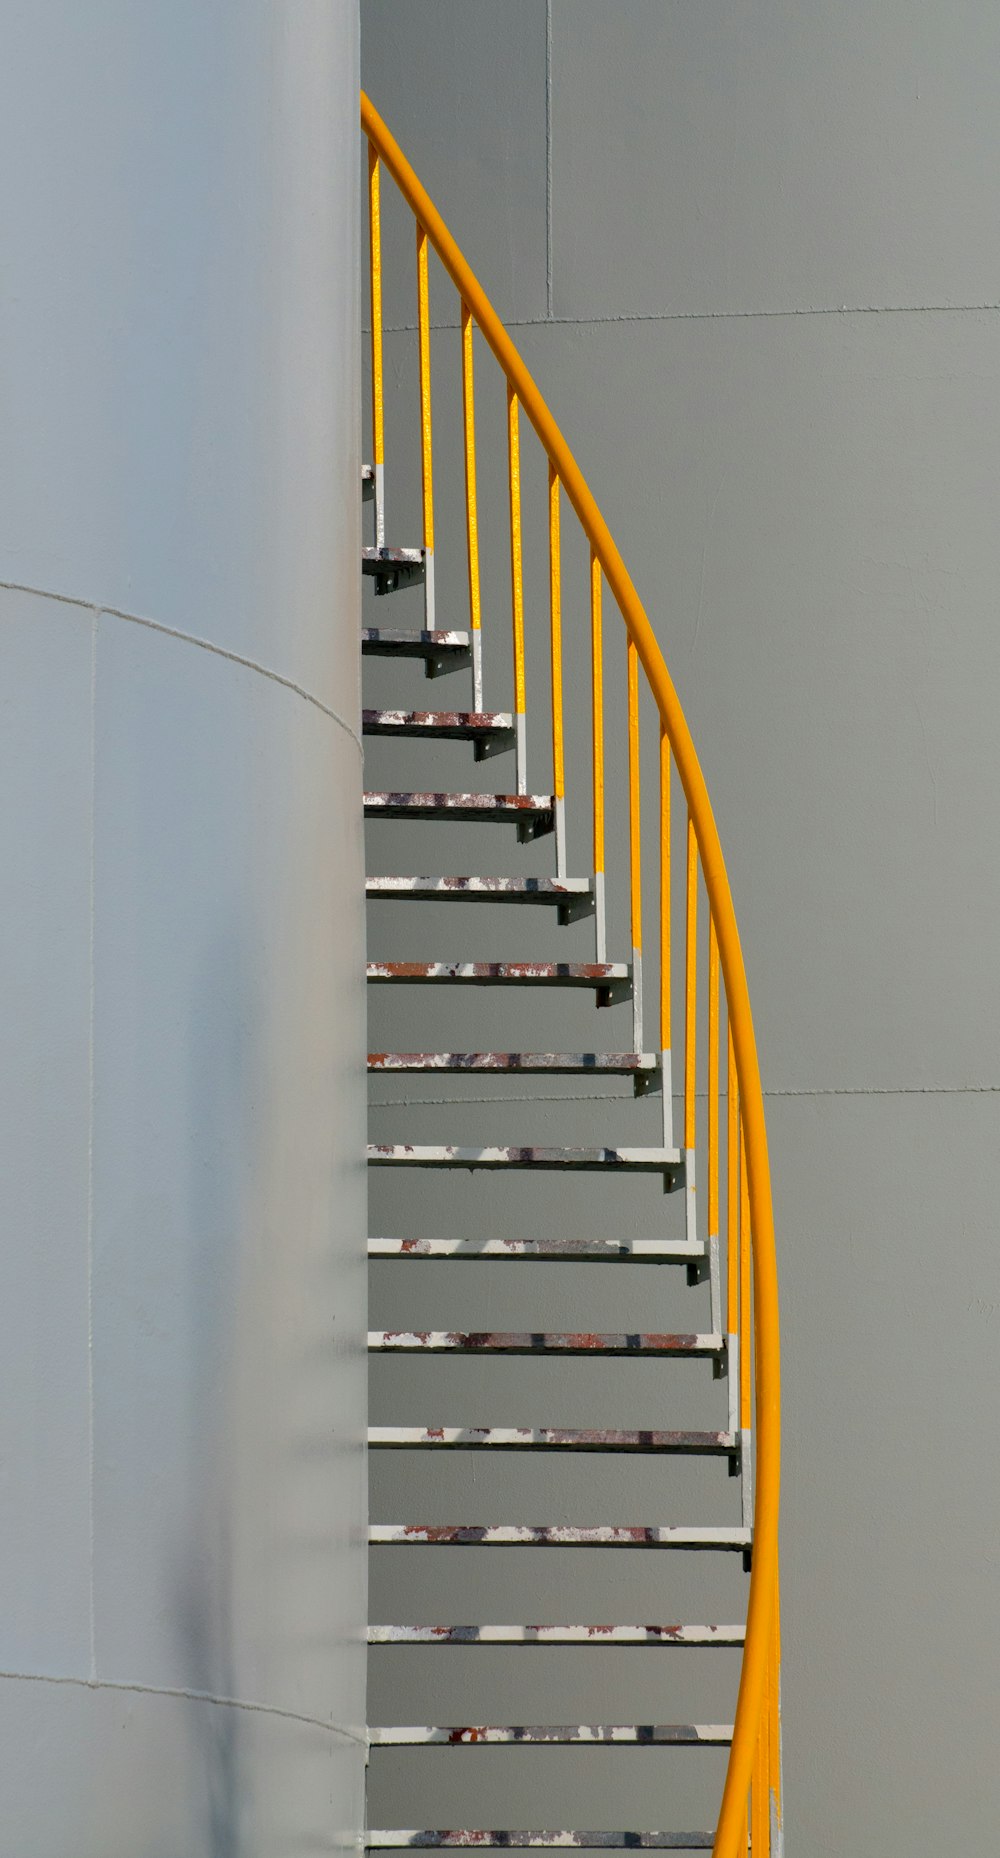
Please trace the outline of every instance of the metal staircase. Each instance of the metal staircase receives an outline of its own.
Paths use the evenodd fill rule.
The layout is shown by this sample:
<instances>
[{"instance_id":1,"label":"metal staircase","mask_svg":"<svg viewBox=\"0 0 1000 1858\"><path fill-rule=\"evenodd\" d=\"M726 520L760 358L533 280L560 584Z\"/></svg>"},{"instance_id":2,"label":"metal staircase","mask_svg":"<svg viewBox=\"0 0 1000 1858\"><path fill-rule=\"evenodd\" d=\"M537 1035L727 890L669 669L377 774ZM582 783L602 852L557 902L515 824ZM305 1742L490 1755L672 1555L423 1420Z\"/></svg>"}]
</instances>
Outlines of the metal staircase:
<instances>
[{"instance_id":1,"label":"metal staircase","mask_svg":"<svg viewBox=\"0 0 1000 1858\"><path fill-rule=\"evenodd\" d=\"M525 1321L522 1327L380 1327L368 1335L372 1357L477 1363L461 1387L482 1406L437 1425L411 1411L369 1430L372 1452L423 1456L422 1500L433 1500L435 1465L459 1452L487 1465L546 1457L553 1512L567 1508L558 1480L569 1463L620 1462L634 1512L674 1474L662 1461L698 1461L693 1488L711 1494L714 1519L475 1520L373 1522L369 1542L380 1557L390 1548L598 1550L613 1613L623 1552L651 1551L667 1618L675 1550L705 1575L721 1559L749 1574L741 1623L490 1624L490 1578L482 1577L482 1623L373 1623L368 1632L373 1658L417 1658L419 1650L587 1649L587 1678L634 1652L739 1660L726 1721L528 1723L537 1659L528 1660L519 1722L380 1723L368 1730L374 1764L397 1758L389 1751L513 1747L530 1763L535 1748L648 1750L641 1760L668 1765L692 1749L724 1749L711 1824L698 1831L671 1829L672 1769L657 1770L660 1829L518 1830L516 1775L506 1827L370 1829L368 1849L468 1847L712 1850L721 1858L781 1854L780 1665L777 1592L778 1372L774 1242L762 1097L742 957L717 833L694 749L652 630L604 522L532 379L390 132L363 96L370 215L371 463L363 468L362 497L371 508L361 567L377 596L393 596L400 623L365 627L363 657L384 660L393 703L413 701L415 676L469 675L470 710L363 709L363 734L411 757L412 788L365 792L373 856L385 821L410 822L405 845L418 865L423 834L475 828L476 872L489 871L498 825L513 825L519 845L553 840L553 873L368 876L368 904L424 905L453 925L450 944L468 953L479 923L572 941L544 959L371 960L372 1013L424 986L438 988L429 1009L461 999L474 1026L487 989L518 1036L558 1010L573 1042L582 1007L628 1008L630 1050L385 1050L368 1055L378 1083L450 1078L454 1089L567 1077L582 1081L586 1142L495 1140L490 1106L480 1104L481 1139L373 1142L369 1168L396 1171L409 1185L395 1200L412 1229L370 1239L369 1252L404 1323L417 1283L403 1263L479 1264L476 1318L488 1323L497 1264L559 1266L560 1306L571 1312L592 1295L593 1266L618 1266L646 1321L663 1307L667 1280L683 1285L702 1328L565 1331ZM698 1374L688 1363L711 1362L702 1425L672 1425L656 1391L649 1425L619 1423L622 1388L614 1384L607 1424L470 1424L488 1409L496 1364L523 1358L550 1362L646 1362L657 1375ZM396 368L399 402L415 412L423 536L386 538L382 173L390 174L416 226L415 381ZM467 570L468 625L441 631L436 610L429 251L458 290L463 530L444 542ZM497 620L501 599L480 594L486 527L478 498L474 353L483 341L499 365L506 400L505 623L483 644L483 613ZM522 449L522 414L538 436L546 482L548 678L535 679L540 655L524 621L534 542L523 517L532 475ZM490 790L426 791L426 760L450 743L471 745L471 760L513 770ZM609 1084L633 1096L634 1138L600 1140ZM655 761L656 886L643 868L642 771ZM479 1184L474 1228L456 1226L443 1181L449 1170ZM624 624L621 689L614 692L601 603L608 590ZM515 1223L551 1175L564 1175L558 1230L550 1230L552 1195L538 1199L534 1234ZM564 704L564 681L579 696L583 664L589 701L587 757L578 768L579 720ZM538 1271L503 1279L530 1319ZM676 1134L670 1029L681 1021L680 1126ZM547 740L529 734L527 693L538 681ZM527 1614L537 1615L535 1559L525 1556L522 1587ZM462 909L469 903L533 906L527 918ZM528 791L528 759L552 774L544 792ZM643 1001L643 927L656 920ZM713 1460L728 1468L725 1493L708 1483ZM614 1311L624 1308L606 1269L598 1274ZM568 502L580 528L562 541L563 505ZM509 708L484 710L485 681ZM418 1192L412 1170L429 1171L431 1198ZM645 1039L653 994L660 1036ZM472 1494L488 1510L490 1484ZM602 1176L590 1189L568 1177ZM649 1202L649 1180L668 1197ZM574 1619L570 1573L565 1617Z\"/></svg>"}]
</instances>

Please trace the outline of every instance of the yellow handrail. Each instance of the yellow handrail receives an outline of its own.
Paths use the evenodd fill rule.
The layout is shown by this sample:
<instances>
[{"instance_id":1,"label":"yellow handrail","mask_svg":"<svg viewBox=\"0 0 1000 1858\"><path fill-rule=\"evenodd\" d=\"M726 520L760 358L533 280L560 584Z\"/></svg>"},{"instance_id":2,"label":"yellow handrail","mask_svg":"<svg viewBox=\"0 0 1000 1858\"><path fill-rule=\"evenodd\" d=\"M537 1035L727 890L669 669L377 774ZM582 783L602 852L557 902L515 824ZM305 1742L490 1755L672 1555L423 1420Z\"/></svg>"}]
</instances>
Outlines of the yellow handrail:
<instances>
[{"instance_id":1,"label":"yellow handrail","mask_svg":"<svg viewBox=\"0 0 1000 1858\"><path fill-rule=\"evenodd\" d=\"M746 1807L761 1724L766 1721L766 1686L776 1599L780 1470L780 1384L777 1274L769 1163L762 1089L743 957L722 851L708 794L690 732L653 630L614 540L564 438L531 375L419 179L366 94L361 93L361 126L402 193L506 376L510 401L524 410L585 532L595 562L611 589L657 705L686 799L718 941L736 1067L752 1249L756 1443L753 1550L744 1652L728 1768L714 1844L715 1858L737 1858L746 1824ZM744 1320L741 1353L747 1348L748 1330Z\"/></svg>"}]
</instances>

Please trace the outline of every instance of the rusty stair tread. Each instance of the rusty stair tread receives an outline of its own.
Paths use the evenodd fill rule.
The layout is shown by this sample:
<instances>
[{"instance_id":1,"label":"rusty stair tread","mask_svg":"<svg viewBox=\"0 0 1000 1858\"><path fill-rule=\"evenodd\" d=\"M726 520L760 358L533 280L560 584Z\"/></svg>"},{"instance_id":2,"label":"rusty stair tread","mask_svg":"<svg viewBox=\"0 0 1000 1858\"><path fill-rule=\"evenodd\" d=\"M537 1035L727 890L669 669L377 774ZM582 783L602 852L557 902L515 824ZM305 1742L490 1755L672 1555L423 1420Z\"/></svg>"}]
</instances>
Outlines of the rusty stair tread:
<instances>
[{"instance_id":1,"label":"rusty stair tread","mask_svg":"<svg viewBox=\"0 0 1000 1858\"><path fill-rule=\"evenodd\" d=\"M368 1428L368 1449L495 1450L526 1452L569 1452L646 1454L737 1455L740 1449L740 1434L726 1431L676 1430L618 1428L506 1427L474 1426L466 1427L372 1426Z\"/></svg>"},{"instance_id":2,"label":"rusty stair tread","mask_svg":"<svg viewBox=\"0 0 1000 1858\"><path fill-rule=\"evenodd\" d=\"M370 1166L508 1170L555 1170L579 1172L661 1173L669 1190L679 1185L683 1174L682 1155L678 1149L615 1147L563 1147L514 1145L478 1146L370 1143L366 1155Z\"/></svg>"},{"instance_id":3,"label":"rusty stair tread","mask_svg":"<svg viewBox=\"0 0 1000 1858\"><path fill-rule=\"evenodd\" d=\"M391 961L367 963L366 973L369 983L411 983L531 986L574 986L595 989L616 1001L630 998L632 979L630 964L626 963L548 962L435 962Z\"/></svg>"},{"instance_id":4,"label":"rusty stair tread","mask_svg":"<svg viewBox=\"0 0 1000 1858\"><path fill-rule=\"evenodd\" d=\"M660 1054L627 1052L536 1053L528 1052L420 1052L410 1053L384 1052L368 1054L368 1070L373 1073L400 1073L425 1072L454 1073L477 1072L546 1073L566 1075L659 1075Z\"/></svg>"},{"instance_id":5,"label":"rusty stair tread","mask_svg":"<svg viewBox=\"0 0 1000 1858\"><path fill-rule=\"evenodd\" d=\"M426 556L423 547L363 547L362 552L362 574L374 579L376 595L386 595L404 587L422 584L426 576Z\"/></svg>"},{"instance_id":6,"label":"rusty stair tread","mask_svg":"<svg viewBox=\"0 0 1000 1858\"><path fill-rule=\"evenodd\" d=\"M503 1332L373 1330L368 1332L368 1348L371 1353L402 1354L439 1354L527 1356L531 1355L587 1357L598 1355L617 1357L696 1357L717 1355L725 1349L725 1337L718 1333L637 1333Z\"/></svg>"},{"instance_id":7,"label":"rusty stair tread","mask_svg":"<svg viewBox=\"0 0 1000 1858\"><path fill-rule=\"evenodd\" d=\"M670 1624L665 1625L601 1624L554 1625L492 1624L466 1625L423 1625L371 1624L366 1631L369 1645L420 1645L463 1646L517 1645L548 1646L711 1647L740 1647L745 1642L745 1626L736 1624L718 1625Z\"/></svg>"},{"instance_id":8,"label":"rusty stair tread","mask_svg":"<svg viewBox=\"0 0 1000 1858\"><path fill-rule=\"evenodd\" d=\"M388 627L361 628L362 652L374 653L380 650L400 654L409 652L415 655L436 654L461 651L466 653L470 652L470 636L467 630L429 630Z\"/></svg>"},{"instance_id":9,"label":"rusty stair tread","mask_svg":"<svg viewBox=\"0 0 1000 1858\"><path fill-rule=\"evenodd\" d=\"M390 564L400 563L415 564L423 564L425 553L423 546L391 546L383 545L382 547L366 546L362 548L362 560L364 568L369 571L382 562Z\"/></svg>"},{"instance_id":10,"label":"rusty stair tread","mask_svg":"<svg viewBox=\"0 0 1000 1858\"><path fill-rule=\"evenodd\" d=\"M564 1548L697 1551L747 1551L751 1545L751 1531L744 1526L505 1524L399 1524L377 1523L368 1525L369 1546L532 1548Z\"/></svg>"},{"instance_id":11,"label":"rusty stair tread","mask_svg":"<svg viewBox=\"0 0 1000 1858\"><path fill-rule=\"evenodd\" d=\"M511 712L437 711L365 708L362 712L362 734L370 736L386 736L410 739L454 739L465 740L501 735L513 743L515 732L514 718Z\"/></svg>"},{"instance_id":12,"label":"rusty stair tread","mask_svg":"<svg viewBox=\"0 0 1000 1858\"><path fill-rule=\"evenodd\" d=\"M368 1256L374 1260L419 1259L446 1261L525 1261L571 1263L598 1263L697 1264L707 1256L703 1240L567 1238L525 1239L400 1238L373 1236L368 1239Z\"/></svg>"},{"instance_id":13,"label":"rusty stair tread","mask_svg":"<svg viewBox=\"0 0 1000 1858\"><path fill-rule=\"evenodd\" d=\"M364 1838L368 1850L410 1849L433 1849L542 1850L558 1849L703 1851L712 1849L716 1836L710 1831L680 1832L601 1830L445 1830L390 1829L368 1831Z\"/></svg>"},{"instance_id":14,"label":"rusty stair tread","mask_svg":"<svg viewBox=\"0 0 1000 1858\"><path fill-rule=\"evenodd\" d=\"M479 823L513 823L537 838L554 830L555 803L552 795L493 793L466 793L435 791L366 791L364 795L365 818L439 820Z\"/></svg>"},{"instance_id":15,"label":"rusty stair tread","mask_svg":"<svg viewBox=\"0 0 1000 1858\"><path fill-rule=\"evenodd\" d=\"M367 901L477 901L496 903L551 905L566 913L567 920L592 913L594 906L592 879L497 876L414 876L368 875L366 879Z\"/></svg>"},{"instance_id":16,"label":"rusty stair tread","mask_svg":"<svg viewBox=\"0 0 1000 1858\"><path fill-rule=\"evenodd\" d=\"M467 1725L380 1725L369 1728L369 1740L372 1747L409 1747L434 1745L465 1746L490 1745L551 1746L555 1745L596 1746L623 1744L635 1746L679 1746L726 1745L732 1740L732 1725L715 1723L673 1723L665 1724Z\"/></svg>"}]
</instances>

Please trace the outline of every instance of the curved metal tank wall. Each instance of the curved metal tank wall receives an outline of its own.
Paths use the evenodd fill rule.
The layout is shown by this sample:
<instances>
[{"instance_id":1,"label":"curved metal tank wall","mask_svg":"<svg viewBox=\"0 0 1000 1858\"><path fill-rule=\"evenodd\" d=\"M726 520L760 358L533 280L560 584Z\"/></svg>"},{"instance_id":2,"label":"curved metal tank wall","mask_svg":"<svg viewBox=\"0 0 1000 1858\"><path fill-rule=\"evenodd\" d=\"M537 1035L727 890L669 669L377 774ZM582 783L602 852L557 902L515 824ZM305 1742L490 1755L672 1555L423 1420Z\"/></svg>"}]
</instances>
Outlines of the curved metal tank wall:
<instances>
[{"instance_id":1,"label":"curved metal tank wall","mask_svg":"<svg viewBox=\"0 0 1000 1858\"><path fill-rule=\"evenodd\" d=\"M1000 659L1000 346L1000 150L996 105L1000 16L994 0L914 0L666 4L650 0L362 0L362 78L494 298L581 462L648 606L687 709L719 819L747 961L768 1102L781 1277L784 1351L784 1682L788 1852L868 1857L993 1849L1000 1812L996 1735L1000 1496L993 1460L1000 1294L996 1231L1000 1002L996 984ZM666 1669L638 1653L608 1702L584 1653L568 1653L558 1681L530 1655L534 1705L553 1721L656 1720L701 1707L694 1659ZM462 1805L441 1806L442 1770L399 1765L379 1785L378 1824L504 1824L434 1814L492 1811L498 1766L486 1754L448 1762ZM662 1825L664 1763L638 1753L613 1798L598 1757L571 1756L581 1824ZM402 1653L394 1671L373 1659L372 1720L419 1721L431 1666ZM466 1140L471 1111L375 1112L374 1140ZM653 1593L622 1571L618 1618L683 1618L673 1566ZM526 928L478 922L428 954L524 954ZM434 390L448 413L460 390L454 300L442 289ZM412 359L412 296L388 317L387 380ZM499 1562L488 1614L447 1616L518 1619L517 1571ZM435 470L461 484L460 421L441 416ZM544 1810L558 1754L525 1765L525 1815ZM561 1140L573 1106L537 1102L527 1139ZM398 1231L404 1191L374 1178L377 1230ZM563 581L567 697L581 607ZM406 1571L386 1566L377 1617L404 1618L391 1588ZM592 1618L588 1566L560 1618ZM491 1218L496 1191L478 1185L461 1212ZM463 611L464 540L457 534L451 611ZM443 517L437 547L439 611L449 602ZM425 1481L419 1515L455 1514ZM419 1049L426 1031L395 1024L394 1048ZM414 370L398 415L395 430L413 429ZM503 1670L509 1698L523 1694L518 1651ZM481 1491L475 1516L520 1519ZM556 1192L543 1202L554 1229L570 1218ZM506 627L503 584L483 620ZM582 1519L614 1520L605 1495ZM565 1311L551 1326L599 1327ZM414 471L407 532L420 520ZM389 1420L406 1408L402 1372Z\"/></svg>"},{"instance_id":2,"label":"curved metal tank wall","mask_svg":"<svg viewBox=\"0 0 1000 1858\"><path fill-rule=\"evenodd\" d=\"M0 467L0 636L3 934L2 1186L0 1648L0 1844L18 1858L121 1858L315 1854L357 1836L363 1778L364 1461L363 898L358 676L357 12L351 0L40 2L5 9L0 118L5 201L0 339L5 380Z\"/></svg>"}]
</instances>

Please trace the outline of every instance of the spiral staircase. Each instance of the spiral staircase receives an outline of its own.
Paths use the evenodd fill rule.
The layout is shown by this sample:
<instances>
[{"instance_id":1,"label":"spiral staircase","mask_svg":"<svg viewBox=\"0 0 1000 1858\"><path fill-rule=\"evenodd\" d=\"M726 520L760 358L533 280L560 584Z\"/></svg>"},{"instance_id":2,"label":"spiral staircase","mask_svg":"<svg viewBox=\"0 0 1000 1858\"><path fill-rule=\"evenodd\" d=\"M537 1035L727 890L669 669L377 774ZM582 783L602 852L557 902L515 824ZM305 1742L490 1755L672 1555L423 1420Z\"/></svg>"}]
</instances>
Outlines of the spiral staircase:
<instances>
[{"instance_id":1,"label":"spiral staircase","mask_svg":"<svg viewBox=\"0 0 1000 1858\"><path fill-rule=\"evenodd\" d=\"M441 1455L472 1454L474 1499L491 1509L490 1468L543 1456L554 1521L428 1515L370 1525L373 1556L392 1556L394 1601L409 1591L396 1551L480 1550L480 1619L376 1622L368 1628L373 1660L517 1654L525 1701L516 1721L381 1722L369 1728L371 1777L406 1751L447 1751L449 1762L484 1761L506 1744L524 1764L553 1748L656 1764L657 1825L523 1828L514 1766L505 1826L370 1828L367 1849L476 1847L712 1850L718 1858L777 1857L782 1848L778 1530L779 1435L777 1289L763 1102L742 955L715 822L692 742L652 628L607 528L537 387L414 172L369 100L361 97L369 196L370 462L363 467L363 574L393 623L365 626L362 651L383 706L363 708L367 766L384 752L410 784L365 792L371 862L382 862L384 821L398 822L391 844L421 870L422 847L459 827L477 875L368 875L370 937L377 937L387 902L453 925L445 960L381 959L368 963L373 1015L410 1024L414 989L426 989L452 1044L459 1001L472 1022L502 1023L505 1043L531 1044L524 1026L579 1025L581 998L627 1029L616 1050L384 1050L368 1055L376 1087L450 1083L464 1139L377 1141L367 1155L405 1229L368 1242L399 1324L429 1296L416 1267L444 1289L457 1273L483 1327L375 1328L368 1339L377 1378L397 1356L425 1359L442 1403L476 1401L439 1424L409 1409L370 1429L369 1449L427 1465L410 1485L430 1505ZM587 1661L588 1695L600 1694L599 1659L615 1694L614 1660L725 1660L734 1680L726 1721L532 1722L538 1662L560 1647ZM549 1378L575 1358L598 1390L606 1362L641 1363L645 1423L595 1423L591 1393L577 1394L587 1425L486 1423L497 1362L515 1362L514 1389L529 1398L539 1357ZM572 1607L579 1550L589 1569L606 1569L607 1614L618 1611L620 1557L648 1556L664 1606L655 1623L582 1621ZM578 1079L586 1142L503 1142L494 1125L518 1107L537 1119L537 1080ZM525 1618L539 1618L540 1564L563 1555L567 1623L493 1623L489 1550L516 1550ZM690 1576L724 1561L741 1575L742 1618L675 1620L670 1605L678 1555ZM625 1514L567 1515L559 1478L580 1455L621 1475ZM454 368L444 390L461 471L437 543L431 353L439 393L443 354ZM713 1821L695 1832L672 1822L673 1763L701 1759L715 1749ZM583 1307L598 1264L612 1310L623 1282L645 1326L553 1330L550 1309ZM712 1521L644 1512L681 1461L699 1461L692 1490L711 1492ZM383 297L391 267L414 277L416 317L387 372ZM432 791L420 767L457 741L492 780ZM491 1271L518 1264L522 1328L489 1328ZM473 931L489 922L491 938L522 924L538 959L475 959ZM411 709L419 673L468 689L468 709ZM698 1376L700 1425L669 1423L677 1375ZM685 1328L655 1328L668 1278L692 1304ZM386 527L395 509L417 506L406 472L419 475L421 538ZM487 876L502 824L516 832L515 870ZM540 1266L559 1268L541 1323L529 1320ZM467 611L438 611L461 558ZM474 1191L458 1222L444 1182L457 1172ZM450 317L430 313L433 287L454 286ZM487 572L488 545L503 523L505 561ZM489 389L476 393L476 357L490 358ZM428 1111L395 1098L427 1135ZM415 247L389 235L410 217ZM488 402L499 443L484 451ZM598 1122L635 1122L625 1141ZM400 433L386 456L386 420ZM461 1357L466 1379L447 1380Z\"/></svg>"}]
</instances>

